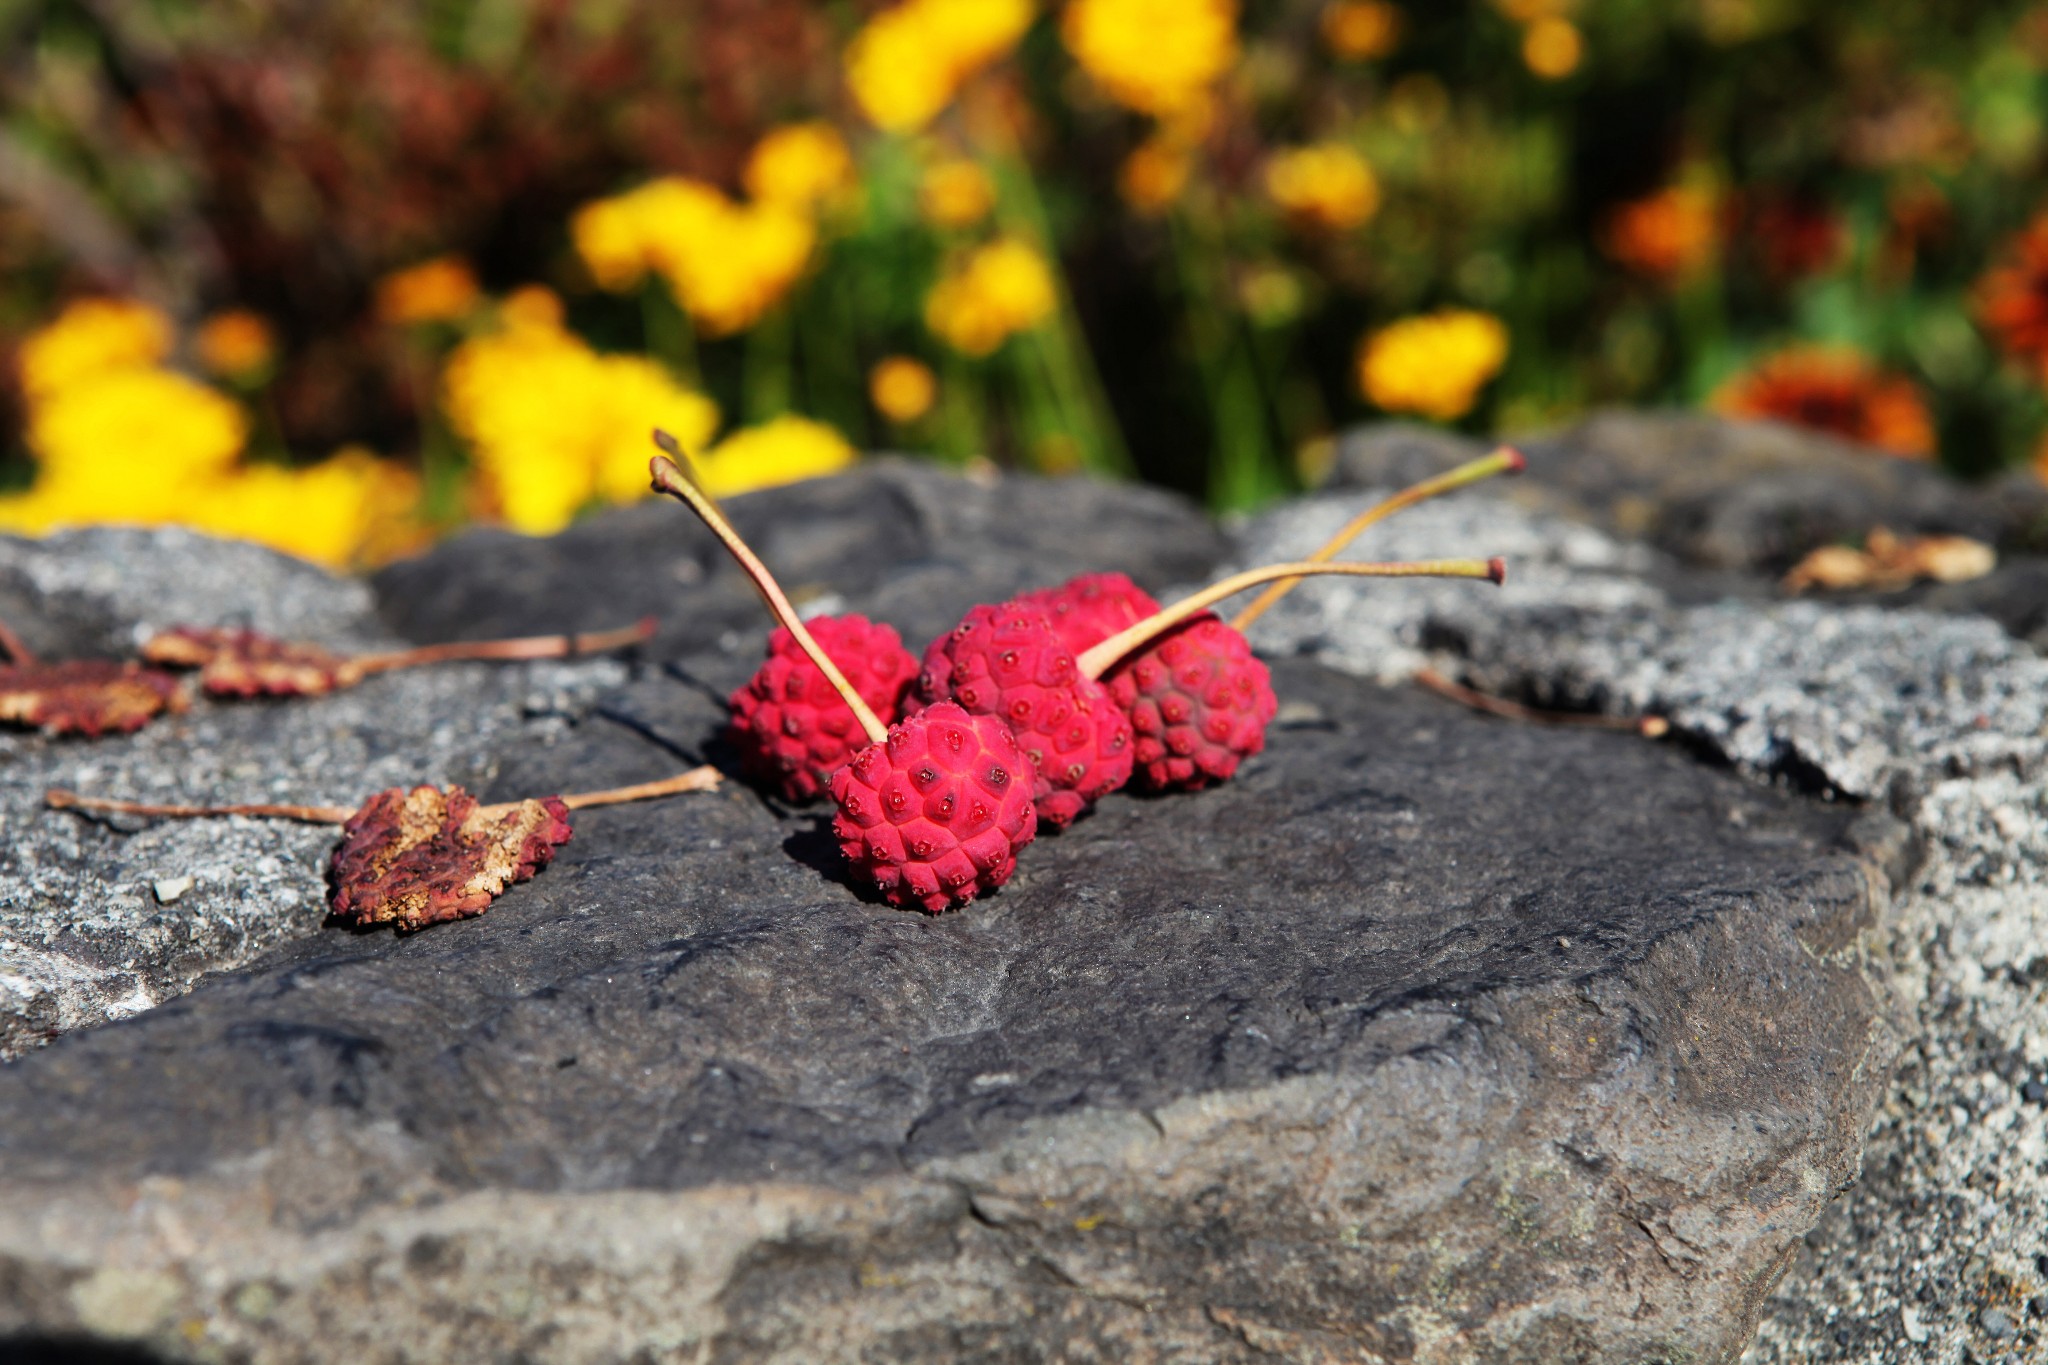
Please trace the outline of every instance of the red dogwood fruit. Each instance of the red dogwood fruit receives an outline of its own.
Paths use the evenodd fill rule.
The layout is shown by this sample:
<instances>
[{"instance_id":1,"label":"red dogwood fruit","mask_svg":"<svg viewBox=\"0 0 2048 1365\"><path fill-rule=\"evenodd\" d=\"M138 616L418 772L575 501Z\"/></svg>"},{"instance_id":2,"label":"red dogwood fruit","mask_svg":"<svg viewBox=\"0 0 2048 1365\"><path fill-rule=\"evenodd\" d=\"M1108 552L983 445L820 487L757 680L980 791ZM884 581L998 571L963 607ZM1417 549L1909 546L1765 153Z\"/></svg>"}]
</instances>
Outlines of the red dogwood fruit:
<instances>
[{"instance_id":1,"label":"red dogwood fruit","mask_svg":"<svg viewBox=\"0 0 2048 1365\"><path fill-rule=\"evenodd\" d=\"M1129 716L1134 735L1134 780L1143 790L1194 790L1232 778L1243 758L1263 751L1265 730L1279 708L1266 665L1253 656L1245 636L1209 612L1203 612L1169 630L1163 637L1120 663L1103 679L1117 705Z\"/></svg>"},{"instance_id":2,"label":"red dogwood fruit","mask_svg":"<svg viewBox=\"0 0 2048 1365\"><path fill-rule=\"evenodd\" d=\"M891 727L884 742L867 746L832 777L832 793L840 810L833 825L850 866L892 903L937 913L1005 883L1016 868L1016 851L1035 836L1036 822L1027 760L1008 727L993 717L973 715L956 704L941 702Z\"/></svg>"},{"instance_id":3,"label":"red dogwood fruit","mask_svg":"<svg viewBox=\"0 0 2048 1365\"><path fill-rule=\"evenodd\" d=\"M1058 636L1075 655L1160 611L1160 603L1121 572L1100 572L1080 575L1057 587L1024 593L1012 602L1042 612Z\"/></svg>"},{"instance_id":4,"label":"red dogwood fruit","mask_svg":"<svg viewBox=\"0 0 2048 1365\"><path fill-rule=\"evenodd\" d=\"M719 538L755 585L778 623L843 701L869 742L831 777L831 791L839 809L834 826L853 876L874 886L892 904L938 913L1003 884L1014 871L1016 852L1036 835L1030 763L1005 723L950 705L935 705L888 728L799 617L774 577L685 470L686 456L673 438L657 430L654 441L665 453L649 463L653 486L685 502Z\"/></svg>"},{"instance_id":5,"label":"red dogwood fruit","mask_svg":"<svg viewBox=\"0 0 2048 1365\"><path fill-rule=\"evenodd\" d=\"M732 715L729 732L748 774L791 802L809 801L829 790L833 774L868 740L854 712L787 629L779 628L770 636L767 659L753 677L728 699ZM893 627L853 615L814 618L807 624L821 646L880 719L891 722L902 714L904 697L918 674L918 665Z\"/></svg>"},{"instance_id":6,"label":"red dogwood fruit","mask_svg":"<svg viewBox=\"0 0 2048 1365\"><path fill-rule=\"evenodd\" d=\"M922 705L952 700L971 714L996 717L1010 727L1033 768L1033 795L1039 819L1054 828L1063 828L1101 797L1125 784L1132 772L1132 731L1129 719L1101 684L1083 674L1072 651L1060 638L1043 613L1018 602L973 607L959 625L928 647L917 688Z\"/></svg>"}]
</instances>

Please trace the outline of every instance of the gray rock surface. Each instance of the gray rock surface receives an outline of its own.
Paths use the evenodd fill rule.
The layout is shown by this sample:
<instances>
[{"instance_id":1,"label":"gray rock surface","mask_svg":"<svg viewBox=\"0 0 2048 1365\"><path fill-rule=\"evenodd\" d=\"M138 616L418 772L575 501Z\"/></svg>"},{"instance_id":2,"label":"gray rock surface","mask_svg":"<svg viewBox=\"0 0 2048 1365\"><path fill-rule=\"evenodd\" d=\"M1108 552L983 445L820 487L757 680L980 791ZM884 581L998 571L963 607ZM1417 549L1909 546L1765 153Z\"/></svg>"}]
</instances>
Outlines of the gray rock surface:
<instances>
[{"instance_id":1,"label":"gray rock surface","mask_svg":"<svg viewBox=\"0 0 2048 1365\"><path fill-rule=\"evenodd\" d=\"M1267 650L1302 650L1349 671L1384 677L1426 662L1491 692L1570 710L1665 714L1689 746L1756 779L1890 814L1910 831L1889 859L1901 892L1888 941L1893 990L1913 1005L1915 1038L1891 1086L1868 1153L1869 1171L1812 1236L1771 1302L1748 1360L1885 1362L2038 1360L2048 1336L2048 995L2048 659L1988 619L1858 602L1776 601L1760 580L1732 599L1703 604L1681 588L1685 569L1657 552L1602 539L1531 563L1539 589L1490 611L1444 584L1331 584L1288 600L1254 634ZM1509 502L1503 489L1416 513L1373 531L1358 553L1371 556L1476 551L1521 537L1563 548L1592 533L1580 523L1555 521L1542 488ZM1355 491L1286 508L1248 528L1246 558L1283 557L1311 547L1370 495ZM1389 432L1376 438L1386 450L1413 442Z\"/></svg>"},{"instance_id":2,"label":"gray rock surface","mask_svg":"<svg viewBox=\"0 0 2048 1365\"><path fill-rule=\"evenodd\" d=\"M312 928L137 1018L76 1034L0 1069L0 1333L136 1341L176 1358L1559 1360L1725 1359L1742 1346L1775 1281L1856 1161L1899 1040L1872 946L1914 853L1899 821L1770 789L1629 736L1509 726L1304 660L1276 670L1286 707L1267 752L1219 791L1166 801L1115 797L1070 832L1033 845L1014 884L962 914L933 921L867 903L838 880L819 821L743 789L585 814L556 865L479 918L407 938ZM651 777L704 744L765 632L680 509L640 507L548 543L474 537L379 578L381 618L421 637L549 628L665 608L664 658L538 730L506 726L470 761L486 797ZM1170 499L1024 481L993 490L889 467L735 504L793 580L928 636L972 600L1092 567L1124 567L1155 587L1203 575L1223 544ZM1582 612L1632 620L1669 609L1651 555L1485 500L1472 531L1521 544ZM1445 616L1417 597L1424 632L1359 621L1420 658ZM1448 584L1476 609L1504 599Z\"/></svg>"},{"instance_id":3,"label":"gray rock surface","mask_svg":"<svg viewBox=\"0 0 2048 1365\"><path fill-rule=\"evenodd\" d=\"M126 739L95 742L0 731L0 1061L76 1028L131 1016L189 988L202 973L239 965L286 938L317 931L325 905L324 865L333 832L279 821L98 822L46 812L41 794L52 785L146 801L353 804L380 788L403 783L489 780L494 747L515 735L545 741L583 714L598 691L626 678L615 661L568 664L465 665L389 674L313 705L204 702ZM391 647L367 588L265 550L185 533L96 530L31 542L0 537L0 612L39 652L54 658L127 655L153 630L180 623L244 625L345 650Z\"/></svg>"}]
</instances>

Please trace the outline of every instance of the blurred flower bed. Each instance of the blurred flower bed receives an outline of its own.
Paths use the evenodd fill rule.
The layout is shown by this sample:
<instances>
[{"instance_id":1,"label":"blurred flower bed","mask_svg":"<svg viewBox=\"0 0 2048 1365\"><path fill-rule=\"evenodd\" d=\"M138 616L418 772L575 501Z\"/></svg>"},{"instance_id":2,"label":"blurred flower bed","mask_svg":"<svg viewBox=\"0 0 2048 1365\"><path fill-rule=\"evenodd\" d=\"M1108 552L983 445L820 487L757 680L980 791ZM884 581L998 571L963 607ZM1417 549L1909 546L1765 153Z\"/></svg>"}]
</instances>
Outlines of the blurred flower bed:
<instances>
[{"instance_id":1,"label":"blurred flower bed","mask_svg":"<svg viewBox=\"0 0 2048 1365\"><path fill-rule=\"evenodd\" d=\"M1384 413L1512 436L1608 403L1702 406L1808 424L1970 477L2031 463L2048 479L2048 5L1967 0L1514 0L1436 5L1365 0L903 0L874 4L749 0L260 0L115 4L0 2L0 529L31 533L94 521L192 524L345 567L376 563L471 523L547 534L591 508L644 495L648 428L673 430L720 494L830 472L877 448L1043 471L1147 478L1237 509L1314 481L1344 424Z\"/></svg>"}]
</instances>

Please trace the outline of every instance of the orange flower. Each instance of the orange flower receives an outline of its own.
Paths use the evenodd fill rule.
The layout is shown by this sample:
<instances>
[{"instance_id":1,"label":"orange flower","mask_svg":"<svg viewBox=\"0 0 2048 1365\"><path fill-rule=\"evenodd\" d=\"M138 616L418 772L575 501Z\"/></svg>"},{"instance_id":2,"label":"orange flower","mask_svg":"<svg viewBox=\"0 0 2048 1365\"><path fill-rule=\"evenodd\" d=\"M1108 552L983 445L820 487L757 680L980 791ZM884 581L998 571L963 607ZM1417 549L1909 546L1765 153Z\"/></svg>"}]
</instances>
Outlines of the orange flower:
<instances>
[{"instance_id":1,"label":"orange flower","mask_svg":"<svg viewBox=\"0 0 2048 1365\"><path fill-rule=\"evenodd\" d=\"M1400 36L1403 15L1395 6L1382 0L1333 0L1320 11L1319 24L1325 45L1338 57L1352 61L1365 61L1385 56L1394 50Z\"/></svg>"},{"instance_id":2,"label":"orange flower","mask_svg":"<svg viewBox=\"0 0 2048 1365\"><path fill-rule=\"evenodd\" d=\"M195 350L202 364L213 374L230 379L245 379L258 376L269 368L275 355L275 337L270 325L259 315L246 309L230 309L212 315L201 324L195 335Z\"/></svg>"},{"instance_id":3,"label":"orange flower","mask_svg":"<svg viewBox=\"0 0 2048 1365\"><path fill-rule=\"evenodd\" d=\"M1176 141L1157 136L1145 140L1128 155L1119 170L1119 191L1130 206L1142 213L1155 214L1163 212L1177 202L1185 188L1192 169L1192 159L1188 151Z\"/></svg>"},{"instance_id":4,"label":"orange flower","mask_svg":"<svg viewBox=\"0 0 2048 1365\"><path fill-rule=\"evenodd\" d=\"M1716 200L1708 190L1690 186L1672 186L1618 207L1609 218L1601 245L1605 253L1619 264L1648 277L1666 281L1690 274L1711 262L1718 248L1719 228Z\"/></svg>"},{"instance_id":5,"label":"orange flower","mask_svg":"<svg viewBox=\"0 0 2048 1365\"><path fill-rule=\"evenodd\" d=\"M1868 357L1848 348L1805 345L1780 350L1722 386L1709 401L1711 407L1729 416L1772 419L1826 432L1906 458L1929 458L1935 452L1935 435L1928 409L1916 385L1908 377L1880 370Z\"/></svg>"},{"instance_id":6,"label":"orange flower","mask_svg":"<svg viewBox=\"0 0 2048 1365\"><path fill-rule=\"evenodd\" d=\"M1980 321L2009 355L2039 369L2048 381L2048 213L2041 214L2009 244L2006 261L1987 272L1977 284L1977 312Z\"/></svg>"},{"instance_id":7,"label":"orange flower","mask_svg":"<svg viewBox=\"0 0 2048 1365\"><path fill-rule=\"evenodd\" d=\"M379 321L397 325L459 320L472 311L479 299L479 285L470 265L459 256L446 255L385 275L377 282L374 308Z\"/></svg>"},{"instance_id":8,"label":"orange flower","mask_svg":"<svg viewBox=\"0 0 2048 1365\"><path fill-rule=\"evenodd\" d=\"M1579 67L1584 55L1584 40L1579 28L1567 18L1547 16L1531 22L1525 31L1522 46L1523 63L1531 72L1544 79L1561 80Z\"/></svg>"},{"instance_id":9,"label":"orange flower","mask_svg":"<svg viewBox=\"0 0 2048 1365\"><path fill-rule=\"evenodd\" d=\"M931 410L937 398L937 381L930 367L910 356L892 355L878 362L869 373L869 391L873 406L892 422L900 425L916 421Z\"/></svg>"}]
</instances>

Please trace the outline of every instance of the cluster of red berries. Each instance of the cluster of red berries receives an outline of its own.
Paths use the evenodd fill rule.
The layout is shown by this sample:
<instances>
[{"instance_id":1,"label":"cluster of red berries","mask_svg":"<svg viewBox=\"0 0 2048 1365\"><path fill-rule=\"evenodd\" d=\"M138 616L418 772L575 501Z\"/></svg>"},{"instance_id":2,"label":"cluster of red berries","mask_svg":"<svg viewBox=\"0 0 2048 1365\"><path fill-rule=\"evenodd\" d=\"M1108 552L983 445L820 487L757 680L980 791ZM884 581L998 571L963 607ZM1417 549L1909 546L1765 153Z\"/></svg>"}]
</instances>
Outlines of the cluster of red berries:
<instances>
[{"instance_id":1,"label":"cluster of red berries","mask_svg":"<svg viewBox=\"0 0 2048 1365\"><path fill-rule=\"evenodd\" d=\"M1043 826L1060 830L1128 781L1157 792L1198 789L1232 778L1245 758L1260 752L1278 706L1267 671L1240 631L1205 608L1248 587L1270 582L1269 595L1238 618L1241 626L1297 579L1316 572L1502 579L1500 560L1368 565L1312 562L1274 566L1230 578L1165 609L1122 573L1093 573L995 605L978 605L915 661L893 629L853 614L801 622L771 574L679 464L656 458L651 470L656 488L685 500L726 544L782 624L769 641L768 660L730 699L731 737L749 774L792 802L808 801L828 790L838 807L834 829L853 871L892 903L937 913L1005 883L1015 870L1017 851ZM1399 496L1351 526L1327 551L1393 507L1521 464L1511 453L1487 459ZM686 458L657 432L656 441L679 460Z\"/></svg>"},{"instance_id":2,"label":"cluster of red berries","mask_svg":"<svg viewBox=\"0 0 2048 1365\"><path fill-rule=\"evenodd\" d=\"M809 800L828 786L840 809L834 826L850 864L891 902L937 912L1004 883L1039 826L1062 829L1102 797L1135 779L1153 791L1192 790L1231 777L1244 757L1258 753L1277 706L1267 672L1241 634L1205 611L1123 658L1098 679L1083 669L1078 657L1118 632L1158 615L1159 603L1122 574L1098 572L994 606L980 605L926 650L921 670L892 629L856 616L814 619L808 626L890 731L885 744L869 745L849 705L784 628L771 637L768 662L731 699L732 737L748 770L791 801Z\"/></svg>"}]
</instances>

